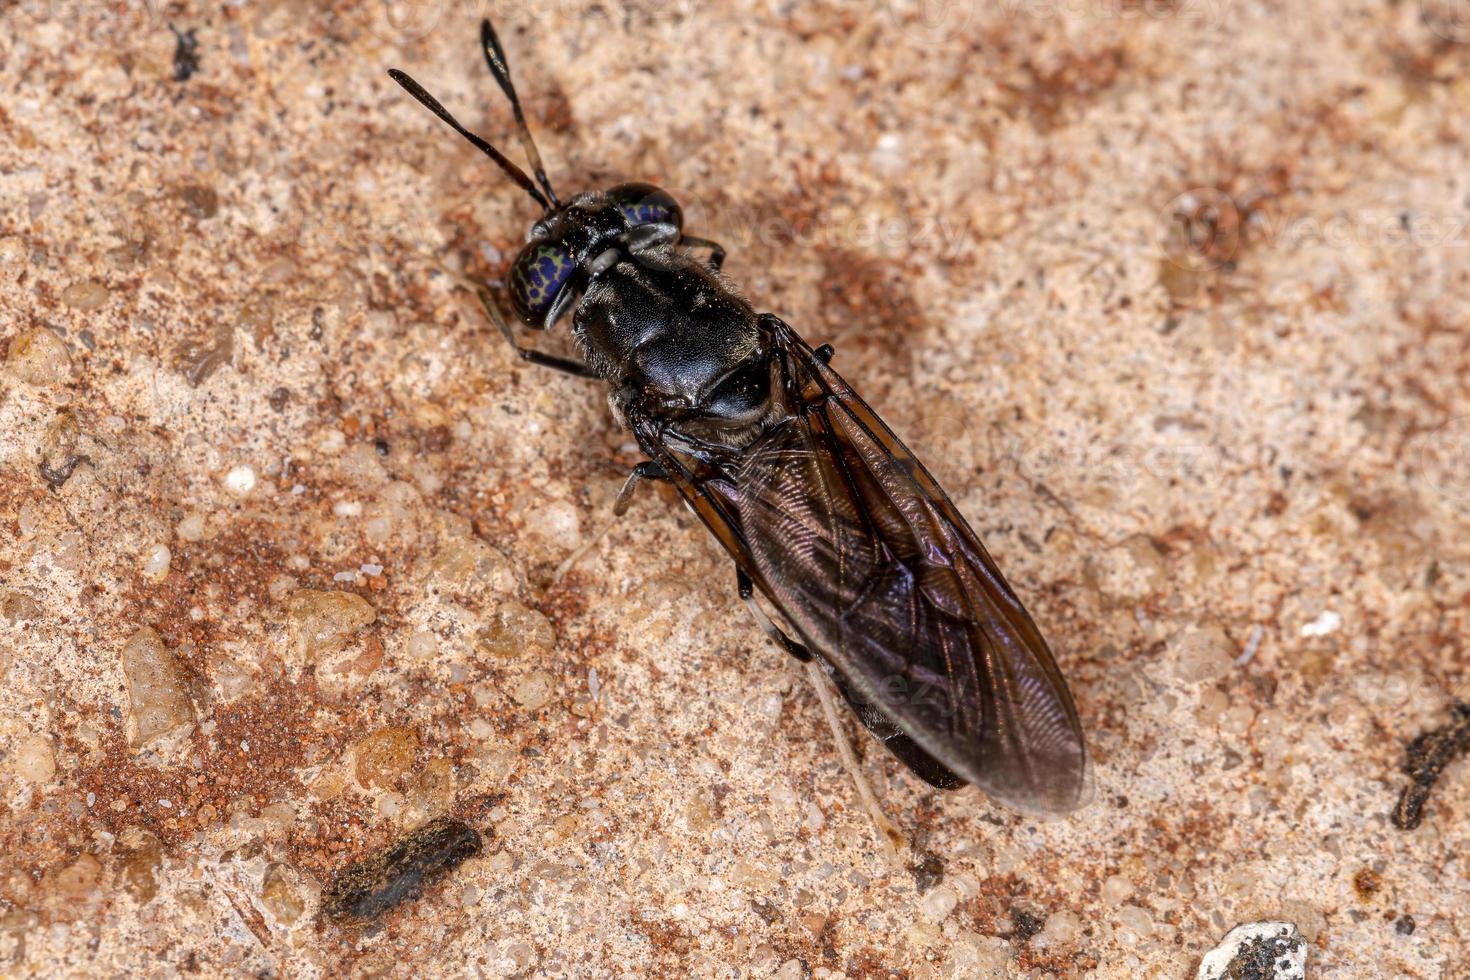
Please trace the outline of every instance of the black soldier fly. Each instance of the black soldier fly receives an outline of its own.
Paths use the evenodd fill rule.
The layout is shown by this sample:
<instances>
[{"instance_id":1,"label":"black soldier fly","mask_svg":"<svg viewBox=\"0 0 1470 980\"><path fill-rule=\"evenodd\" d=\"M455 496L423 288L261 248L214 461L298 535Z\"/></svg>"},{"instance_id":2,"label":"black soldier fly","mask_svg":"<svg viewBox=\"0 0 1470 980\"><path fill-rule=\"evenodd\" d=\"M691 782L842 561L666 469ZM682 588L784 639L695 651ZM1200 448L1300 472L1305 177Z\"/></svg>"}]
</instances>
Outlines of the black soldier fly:
<instances>
[{"instance_id":1,"label":"black soldier fly","mask_svg":"<svg viewBox=\"0 0 1470 980\"><path fill-rule=\"evenodd\" d=\"M485 20L480 39L489 68L510 103L534 179L456 119L410 77L395 68L388 73L407 92L495 162L543 211L509 270L509 295L520 322L545 331L571 312L571 334L581 361L522 347L488 289L478 290L490 318L523 360L609 383L611 410L649 458L633 469L613 508L621 516L641 480L669 480L734 560L739 591L768 635L788 653L824 670L862 722L902 762L928 783L947 790L969 782L1003 803L1028 811L1065 812L1083 803L1088 765L1082 730L1072 697L1037 627L971 528L927 470L833 368L831 346L811 347L781 318L756 312L720 274L725 252L718 243L684 233L682 209L672 196L648 183L627 183L558 200L532 138L497 34ZM770 621L755 600L756 591L780 612L794 638Z\"/></svg>"}]
</instances>

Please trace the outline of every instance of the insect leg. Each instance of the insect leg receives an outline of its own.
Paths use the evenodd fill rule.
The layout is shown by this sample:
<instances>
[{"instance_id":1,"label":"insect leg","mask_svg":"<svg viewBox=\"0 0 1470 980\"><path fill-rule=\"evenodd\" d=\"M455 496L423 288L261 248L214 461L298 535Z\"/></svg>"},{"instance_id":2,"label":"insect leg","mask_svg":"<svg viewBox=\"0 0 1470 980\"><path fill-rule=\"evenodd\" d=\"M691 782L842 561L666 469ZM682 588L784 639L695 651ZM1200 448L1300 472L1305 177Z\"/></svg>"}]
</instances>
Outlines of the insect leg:
<instances>
[{"instance_id":1,"label":"insect leg","mask_svg":"<svg viewBox=\"0 0 1470 980\"><path fill-rule=\"evenodd\" d=\"M806 664L807 672L816 690L844 765L856 785L859 794L884 843L889 858L896 860L897 850L906 844L902 835L886 817L861 771L854 752L839 719L830 691L828 674L831 669L824 661L819 661L802 645L791 639L767 617L755 601L753 582L747 573L737 566L737 585L740 597L745 600L754 617L771 639L793 656Z\"/></svg>"},{"instance_id":2,"label":"insect leg","mask_svg":"<svg viewBox=\"0 0 1470 980\"><path fill-rule=\"evenodd\" d=\"M809 650L786 635L780 628L776 626L759 606L754 598L753 582L745 571L737 566L737 586L740 597L747 605L758 624L768 637L789 654L801 662L810 662L813 658Z\"/></svg>"},{"instance_id":3,"label":"insect leg","mask_svg":"<svg viewBox=\"0 0 1470 980\"><path fill-rule=\"evenodd\" d=\"M712 240L689 235L682 235L678 244L694 248L707 248L711 250L710 265L715 271L719 271L726 256L726 251L723 246Z\"/></svg>"},{"instance_id":4,"label":"insect leg","mask_svg":"<svg viewBox=\"0 0 1470 980\"><path fill-rule=\"evenodd\" d=\"M668 474L657 461L648 460L635 465L614 503L613 512L615 518L623 516L631 504L633 496L639 483L645 480L668 480Z\"/></svg>"},{"instance_id":5,"label":"insect leg","mask_svg":"<svg viewBox=\"0 0 1470 980\"><path fill-rule=\"evenodd\" d=\"M863 701L842 677L829 667L829 676L865 728L915 775L938 789L952 790L964 785L964 781L921 747L871 703Z\"/></svg>"},{"instance_id":6,"label":"insect leg","mask_svg":"<svg viewBox=\"0 0 1470 980\"><path fill-rule=\"evenodd\" d=\"M864 727L913 773L936 788L950 790L964 785L964 781L936 760L871 704L864 702L824 659L821 663L832 682ZM805 646L793 640L771 621L755 602L753 583L748 575L737 566L737 582L740 598L746 602L758 623L770 638L795 658L803 662L810 662L815 658Z\"/></svg>"},{"instance_id":7,"label":"insect leg","mask_svg":"<svg viewBox=\"0 0 1470 980\"><path fill-rule=\"evenodd\" d=\"M885 845L885 850L891 861L897 862L897 850L907 845L904 837L886 817L862 772L856 757L843 729L831 694L825 666L812 659L806 663L807 673L815 688L837 745L844 766L855 783L861 798Z\"/></svg>"},{"instance_id":8,"label":"insect leg","mask_svg":"<svg viewBox=\"0 0 1470 980\"><path fill-rule=\"evenodd\" d=\"M613 506L613 515L595 535L576 549L559 565L552 578L553 583L559 582L572 567L605 536L626 512L631 503L635 491L641 481L667 479L667 474L659 463L652 461L645 461L635 465L624 485L619 492Z\"/></svg>"},{"instance_id":9,"label":"insect leg","mask_svg":"<svg viewBox=\"0 0 1470 980\"><path fill-rule=\"evenodd\" d=\"M510 326L502 314L490 291L482 285L477 285L476 290L481 302L492 322L522 360L584 378L596 378L600 377L590 367L573 359L550 354L524 347L518 344Z\"/></svg>"}]
</instances>

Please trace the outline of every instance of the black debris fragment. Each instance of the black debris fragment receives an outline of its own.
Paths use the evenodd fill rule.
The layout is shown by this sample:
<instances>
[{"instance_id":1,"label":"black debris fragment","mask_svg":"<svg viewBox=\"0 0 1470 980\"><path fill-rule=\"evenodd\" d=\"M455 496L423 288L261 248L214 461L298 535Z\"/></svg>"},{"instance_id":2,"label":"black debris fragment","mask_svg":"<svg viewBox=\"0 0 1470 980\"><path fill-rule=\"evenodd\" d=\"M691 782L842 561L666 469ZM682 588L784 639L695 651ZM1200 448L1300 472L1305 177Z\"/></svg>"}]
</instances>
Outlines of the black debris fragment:
<instances>
[{"instance_id":1,"label":"black debris fragment","mask_svg":"<svg viewBox=\"0 0 1470 980\"><path fill-rule=\"evenodd\" d=\"M169 28L176 37L176 46L173 60L175 81L185 82L198 72L200 67L196 29L181 31L169 23Z\"/></svg>"},{"instance_id":2,"label":"black debris fragment","mask_svg":"<svg viewBox=\"0 0 1470 980\"><path fill-rule=\"evenodd\" d=\"M1019 908L1013 908L1010 913L1014 926L1012 934L1013 940L1020 942L1027 942L1041 931L1045 924L1045 918Z\"/></svg>"},{"instance_id":3,"label":"black debris fragment","mask_svg":"<svg viewBox=\"0 0 1470 980\"><path fill-rule=\"evenodd\" d=\"M921 861L909 867L909 871L913 875L916 891L922 895L943 881L945 869L943 861L937 856L931 854L925 856Z\"/></svg>"},{"instance_id":4,"label":"black debris fragment","mask_svg":"<svg viewBox=\"0 0 1470 980\"><path fill-rule=\"evenodd\" d=\"M63 411L49 429L43 441L38 469L40 475L53 490L59 490L68 480L79 464L92 462L90 457L80 451L81 429L74 415Z\"/></svg>"},{"instance_id":5,"label":"black debris fragment","mask_svg":"<svg viewBox=\"0 0 1470 980\"><path fill-rule=\"evenodd\" d=\"M1229 964L1227 976L1244 980L1275 980L1282 975L1278 970L1278 962L1294 951L1291 938L1262 938L1258 937L1249 940L1240 946L1235 956Z\"/></svg>"},{"instance_id":6,"label":"black debris fragment","mask_svg":"<svg viewBox=\"0 0 1470 980\"><path fill-rule=\"evenodd\" d=\"M1401 830L1411 830L1419 826L1423 817L1423 808L1432 789L1444 768L1459 755L1470 751L1470 703L1456 700L1451 707L1451 720L1449 724L1420 735L1409 744L1404 770L1411 778L1410 784L1406 786L1392 815L1393 824Z\"/></svg>"},{"instance_id":7,"label":"black debris fragment","mask_svg":"<svg viewBox=\"0 0 1470 980\"><path fill-rule=\"evenodd\" d=\"M399 839L384 851L347 866L335 876L323 895L323 909L330 918L364 921L374 919L406 899L416 898L430 884L447 874L464 861L480 852L482 845L480 833L463 822L442 816Z\"/></svg>"}]
</instances>

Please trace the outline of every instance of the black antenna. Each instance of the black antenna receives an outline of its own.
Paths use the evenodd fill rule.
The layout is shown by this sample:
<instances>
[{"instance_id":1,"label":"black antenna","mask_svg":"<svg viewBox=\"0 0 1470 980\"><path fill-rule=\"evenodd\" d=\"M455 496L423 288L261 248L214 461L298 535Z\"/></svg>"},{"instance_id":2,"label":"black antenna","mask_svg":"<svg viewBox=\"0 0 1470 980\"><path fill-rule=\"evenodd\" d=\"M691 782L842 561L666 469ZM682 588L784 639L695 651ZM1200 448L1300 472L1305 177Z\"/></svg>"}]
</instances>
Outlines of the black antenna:
<instances>
[{"instance_id":1,"label":"black antenna","mask_svg":"<svg viewBox=\"0 0 1470 980\"><path fill-rule=\"evenodd\" d=\"M469 142L488 156L514 181L532 197L546 211L550 211L552 207L525 172L489 143L466 129L431 95L407 74L397 69L388 69L388 75L421 104L450 126ZM544 186L544 175L538 175Z\"/></svg>"},{"instance_id":2,"label":"black antenna","mask_svg":"<svg viewBox=\"0 0 1470 980\"><path fill-rule=\"evenodd\" d=\"M537 181L553 205L560 206L558 199L552 188L545 171L538 149L529 130L522 107L511 78L507 60L497 35L488 19L483 19L481 27L481 42L488 66L511 104L518 129L519 137L525 149Z\"/></svg>"}]
</instances>

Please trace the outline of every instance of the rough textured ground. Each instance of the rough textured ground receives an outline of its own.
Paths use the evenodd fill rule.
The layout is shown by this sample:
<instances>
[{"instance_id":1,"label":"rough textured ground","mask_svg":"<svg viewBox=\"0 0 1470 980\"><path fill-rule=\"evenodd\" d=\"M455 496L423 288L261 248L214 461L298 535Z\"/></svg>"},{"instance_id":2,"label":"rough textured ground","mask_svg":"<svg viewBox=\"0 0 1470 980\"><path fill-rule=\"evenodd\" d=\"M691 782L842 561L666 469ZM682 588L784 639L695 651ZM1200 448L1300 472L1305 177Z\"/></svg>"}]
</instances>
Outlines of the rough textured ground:
<instances>
[{"instance_id":1,"label":"rough textured ground","mask_svg":"<svg viewBox=\"0 0 1470 980\"><path fill-rule=\"evenodd\" d=\"M868 745L864 764L914 848L899 871L885 864L802 674L752 628L714 545L667 494L650 493L564 582L548 587L551 569L598 528L633 453L596 388L515 363L476 309L463 277L500 277L534 209L382 74L399 64L515 157L508 113L475 50L478 3L0 4L0 780L0 971L9 975L1181 977L1237 922L1287 919L1311 941L1310 978L1470 976L1470 762L1449 766L1416 831L1391 826L1406 740L1442 722L1470 671L1469 115L1470 22L1455 2L717 2L492 3L553 177L562 189L649 178L684 197L692 229L726 242L729 271L755 301L839 350L837 363L931 463L998 556L1048 635L1075 690L1097 762L1097 802L1069 819L1045 823L921 787ZM332 874L442 812L484 831L484 848L415 900L364 926L317 914ZM169 24L197 38L197 72L187 75Z\"/></svg>"}]
</instances>

